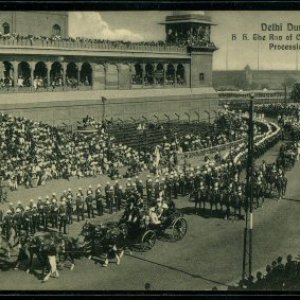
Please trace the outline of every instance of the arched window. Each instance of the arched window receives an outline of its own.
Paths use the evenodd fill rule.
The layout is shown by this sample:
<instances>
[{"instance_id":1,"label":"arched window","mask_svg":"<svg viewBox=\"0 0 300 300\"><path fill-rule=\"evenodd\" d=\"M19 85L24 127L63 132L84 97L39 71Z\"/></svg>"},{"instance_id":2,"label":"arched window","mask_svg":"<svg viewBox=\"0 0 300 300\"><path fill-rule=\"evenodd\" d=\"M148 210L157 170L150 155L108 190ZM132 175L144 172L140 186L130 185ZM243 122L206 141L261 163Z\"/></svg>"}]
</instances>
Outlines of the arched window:
<instances>
[{"instance_id":1,"label":"arched window","mask_svg":"<svg viewBox=\"0 0 300 300\"><path fill-rule=\"evenodd\" d=\"M58 24L54 24L56 25L53 25L52 30L52 34L58 36L62 35L61 34L61 28Z\"/></svg>"},{"instance_id":2,"label":"arched window","mask_svg":"<svg viewBox=\"0 0 300 300\"><path fill-rule=\"evenodd\" d=\"M10 28L9 24L5 22L2 26L3 28L3 33L6 34L10 33Z\"/></svg>"}]
</instances>

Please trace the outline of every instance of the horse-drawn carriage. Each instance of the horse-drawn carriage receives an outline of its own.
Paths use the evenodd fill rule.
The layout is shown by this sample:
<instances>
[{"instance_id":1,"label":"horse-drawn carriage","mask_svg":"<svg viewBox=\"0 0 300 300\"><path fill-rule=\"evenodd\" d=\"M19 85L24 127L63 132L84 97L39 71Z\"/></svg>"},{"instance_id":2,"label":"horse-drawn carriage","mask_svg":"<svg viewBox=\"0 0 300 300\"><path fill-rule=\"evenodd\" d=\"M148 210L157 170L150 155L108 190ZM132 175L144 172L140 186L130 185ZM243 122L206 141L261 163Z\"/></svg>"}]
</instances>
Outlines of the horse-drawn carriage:
<instances>
[{"instance_id":1,"label":"horse-drawn carriage","mask_svg":"<svg viewBox=\"0 0 300 300\"><path fill-rule=\"evenodd\" d=\"M101 254L101 253L127 249L142 251L147 251L153 248L158 238L166 236L173 241L178 241L184 238L187 231L187 222L182 213L181 213L176 210L167 210L164 215L160 224L152 224L147 221L147 218L142 218L133 222L129 222L122 219L118 222L111 222L104 225L97 225L87 222L82 229L82 234L85 238L88 251L92 254Z\"/></svg>"},{"instance_id":2,"label":"horse-drawn carriage","mask_svg":"<svg viewBox=\"0 0 300 300\"><path fill-rule=\"evenodd\" d=\"M153 248L155 244L157 239L163 236L168 238L168 240L177 241L181 240L185 235L187 231L187 222L182 213L175 209L168 208L164 213L161 218L161 224L153 224L148 221L147 216L134 223L130 222L125 222L121 220L120 225L126 233L126 237L127 241L131 248L137 249L141 251L147 251Z\"/></svg>"}]
</instances>

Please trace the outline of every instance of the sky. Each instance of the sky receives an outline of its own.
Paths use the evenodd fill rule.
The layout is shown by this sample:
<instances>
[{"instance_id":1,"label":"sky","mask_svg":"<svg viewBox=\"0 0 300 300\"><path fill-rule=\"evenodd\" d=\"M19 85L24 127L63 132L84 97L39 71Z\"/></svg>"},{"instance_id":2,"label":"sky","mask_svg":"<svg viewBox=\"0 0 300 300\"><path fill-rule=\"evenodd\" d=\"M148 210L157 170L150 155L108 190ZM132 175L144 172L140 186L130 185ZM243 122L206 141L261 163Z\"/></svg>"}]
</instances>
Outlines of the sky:
<instances>
[{"instance_id":1,"label":"sky","mask_svg":"<svg viewBox=\"0 0 300 300\"><path fill-rule=\"evenodd\" d=\"M219 49L214 53L213 64L213 70L238 70L242 69L248 64L251 69L270 70L274 69L297 70L300 66L300 11L206 11L205 13L211 17L216 26L212 26L211 39ZM74 37L78 36L116 40L142 41L165 40L165 35L164 26L159 23L164 21L166 16L172 14L172 11L108 11L98 12L69 12L69 34ZM280 44L295 44L299 43L299 50L269 50L269 43ZM268 40L270 34L282 35L283 41L264 41L252 40L252 35L256 33L260 35L266 35ZM277 23L283 23L283 31L279 32L274 32L262 31L261 24L264 23L268 24ZM286 31L287 22L299 26L299 31ZM293 33L292 41L287 41L286 36ZM247 34L250 40L242 40L242 34ZM232 34L237 34L238 40L233 41L232 39ZM299 42L295 39L297 34L299 34Z\"/></svg>"}]
</instances>

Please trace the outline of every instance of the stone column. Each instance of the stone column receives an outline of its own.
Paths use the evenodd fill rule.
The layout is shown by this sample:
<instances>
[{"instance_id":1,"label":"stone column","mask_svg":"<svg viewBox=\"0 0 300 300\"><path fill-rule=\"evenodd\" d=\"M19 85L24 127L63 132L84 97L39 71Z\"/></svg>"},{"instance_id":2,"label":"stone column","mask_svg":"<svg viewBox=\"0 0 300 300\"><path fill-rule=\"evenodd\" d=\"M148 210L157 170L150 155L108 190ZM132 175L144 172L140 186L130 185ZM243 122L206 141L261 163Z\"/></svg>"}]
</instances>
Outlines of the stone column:
<instances>
[{"instance_id":1,"label":"stone column","mask_svg":"<svg viewBox=\"0 0 300 300\"><path fill-rule=\"evenodd\" d=\"M13 86L16 87L17 87L18 75L18 69L19 61L12 61L13 69Z\"/></svg>"},{"instance_id":2,"label":"stone column","mask_svg":"<svg viewBox=\"0 0 300 300\"><path fill-rule=\"evenodd\" d=\"M29 61L30 69L30 78L31 86L33 86L34 77L34 73L35 67L36 62L32 61L30 63Z\"/></svg>"},{"instance_id":3,"label":"stone column","mask_svg":"<svg viewBox=\"0 0 300 300\"><path fill-rule=\"evenodd\" d=\"M102 64L104 65L104 89L107 89L107 71L108 67L107 63Z\"/></svg>"},{"instance_id":4,"label":"stone column","mask_svg":"<svg viewBox=\"0 0 300 300\"><path fill-rule=\"evenodd\" d=\"M129 84L129 89L132 89L132 68L133 68L132 64L128 63L129 69L129 79L130 77Z\"/></svg>"},{"instance_id":5,"label":"stone column","mask_svg":"<svg viewBox=\"0 0 300 300\"><path fill-rule=\"evenodd\" d=\"M118 89L120 89L120 77L121 65L120 64L116 64L117 68L118 76L117 75L118 83Z\"/></svg>"},{"instance_id":6,"label":"stone column","mask_svg":"<svg viewBox=\"0 0 300 300\"><path fill-rule=\"evenodd\" d=\"M146 76L145 71L145 63L141 63L142 71L142 85L144 88L145 83L144 80L145 74Z\"/></svg>"},{"instance_id":7,"label":"stone column","mask_svg":"<svg viewBox=\"0 0 300 300\"><path fill-rule=\"evenodd\" d=\"M174 87L177 87L177 75L176 77L177 68L178 64L174 64L174 70L175 68L174 75Z\"/></svg>"},{"instance_id":8,"label":"stone column","mask_svg":"<svg viewBox=\"0 0 300 300\"><path fill-rule=\"evenodd\" d=\"M50 74L51 70L52 62L46 62L47 72L47 87L50 87L51 85L51 79Z\"/></svg>"},{"instance_id":9,"label":"stone column","mask_svg":"<svg viewBox=\"0 0 300 300\"><path fill-rule=\"evenodd\" d=\"M165 88L166 84L166 78L167 64L163 64L163 85Z\"/></svg>"},{"instance_id":10,"label":"stone column","mask_svg":"<svg viewBox=\"0 0 300 300\"><path fill-rule=\"evenodd\" d=\"M157 86L156 79L155 74L154 76L157 67L157 63L154 63L152 64L153 68L153 82L154 86Z\"/></svg>"},{"instance_id":11,"label":"stone column","mask_svg":"<svg viewBox=\"0 0 300 300\"><path fill-rule=\"evenodd\" d=\"M61 65L62 65L63 75L62 73L63 77L63 85L65 88L66 84L66 75L67 63L66 62L62 62Z\"/></svg>"},{"instance_id":12,"label":"stone column","mask_svg":"<svg viewBox=\"0 0 300 300\"><path fill-rule=\"evenodd\" d=\"M81 63L76 63L77 69L77 75L78 87L80 84L80 76L82 65L84 63L79 62ZM85 78L84 79L85 81Z\"/></svg>"}]
</instances>

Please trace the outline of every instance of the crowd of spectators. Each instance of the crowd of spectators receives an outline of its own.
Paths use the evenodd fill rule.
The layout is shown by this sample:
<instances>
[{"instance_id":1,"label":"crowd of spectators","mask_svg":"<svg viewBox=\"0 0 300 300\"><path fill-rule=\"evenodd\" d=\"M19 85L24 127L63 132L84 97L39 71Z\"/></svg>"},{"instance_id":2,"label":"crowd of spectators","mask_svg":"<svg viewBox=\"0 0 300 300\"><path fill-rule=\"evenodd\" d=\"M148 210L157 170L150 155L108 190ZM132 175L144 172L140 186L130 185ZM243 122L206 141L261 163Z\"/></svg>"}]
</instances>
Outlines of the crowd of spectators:
<instances>
[{"instance_id":1,"label":"crowd of spectators","mask_svg":"<svg viewBox=\"0 0 300 300\"><path fill-rule=\"evenodd\" d=\"M122 175L129 177L137 175L144 170L156 171L153 165L157 155L157 148L162 159L160 165L171 163L174 168L177 164L177 153L207 148L212 146L219 145L245 137L247 129L245 121L241 117L231 114L223 115L215 122L220 129L217 133L204 136L194 134L179 136L175 135L171 140L164 137L163 143L156 145L155 149L146 149L142 151L136 147L132 147L116 141L114 137L109 134L106 122L97 122L88 116L83 119L82 130L69 133L52 126L18 117L4 114L0 114L0 159L1 163L0 170L0 179L6 182L11 190L17 190L19 185L25 185L27 188L45 184L48 180L61 178L68 179L72 177L95 177L102 174L106 174L113 179L121 178ZM89 133L83 130L88 128ZM121 170L126 174L120 174ZM225 125L230 122L230 126Z\"/></svg>"},{"instance_id":2,"label":"crowd of spectators","mask_svg":"<svg viewBox=\"0 0 300 300\"><path fill-rule=\"evenodd\" d=\"M68 179L73 176L82 177L96 176L99 174L106 174L117 177L117 168L129 165L133 161L139 162L138 156L138 152L128 146L114 143L112 138L107 134L104 128L99 123L96 127L96 131L88 134L80 133L68 134L61 130L45 124L25 119L21 117L14 117L10 115L0 114L0 147L1 151L0 158L1 164L0 171L0 175L3 180L7 181L11 190L16 190L18 186L23 184L27 187L34 187L38 185L44 185L46 181L55 178L63 178ZM112 175L111 172L116 172L116 174Z\"/></svg>"},{"instance_id":3,"label":"crowd of spectators","mask_svg":"<svg viewBox=\"0 0 300 300\"><path fill-rule=\"evenodd\" d=\"M78 42L82 44L82 46L86 45L93 44L97 47L106 48L128 48L136 46L143 46L156 47L163 48L169 46L175 46L175 44L171 44L161 40L157 41L147 41L135 42L119 40L95 39L91 38L77 37L64 37L56 35L48 36L42 36L30 35L32 34L26 36L15 33L11 33L3 34L0 31L0 41L3 40L27 41L28 41L33 45L37 41L41 40L46 42L50 42L60 41L69 42L73 43Z\"/></svg>"},{"instance_id":4,"label":"crowd of spectators","mask_svg":"<svg viewBox=\"0 0 300 300\"><path fill-rule=\"evenodd\" d=\"M286 259L285 265L281 256L280 256L270 264L266 266L264 275L260 271L256 273L256 278L250 275L250 278L240 281L238 287L232 287L228 290L239 290L274 291L278 291L299 290L300 284L300 262L292 257L293 256L289 254Z\"/></svg>"}]
</instances>

